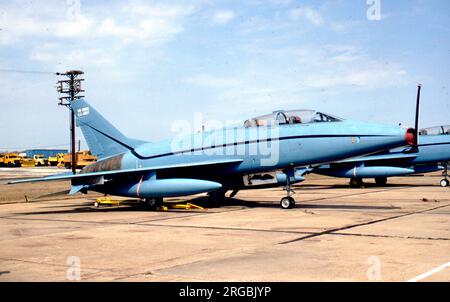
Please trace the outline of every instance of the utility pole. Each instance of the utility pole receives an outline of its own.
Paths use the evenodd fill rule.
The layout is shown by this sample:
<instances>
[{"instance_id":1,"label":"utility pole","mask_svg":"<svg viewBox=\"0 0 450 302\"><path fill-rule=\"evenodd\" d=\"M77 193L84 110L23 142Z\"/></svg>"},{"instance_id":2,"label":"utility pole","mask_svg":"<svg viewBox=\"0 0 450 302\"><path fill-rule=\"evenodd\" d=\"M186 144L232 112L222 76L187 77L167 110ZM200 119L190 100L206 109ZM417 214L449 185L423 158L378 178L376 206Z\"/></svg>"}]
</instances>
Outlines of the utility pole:
<instances>
[{"instance_id":1,"label":"utility pole","mask_svg":"<svg viewBox=\"0 0 450 302\"><path fill-rule=\"evenodd\" d=\"M79 77L85 73L79 70L71 70L64 73L56 73L56 75L61 76L67 77L67 80L59 80L57 83L57 89L58 93L63 94L59 98L59 104L57 105L66 106L70 111L70 127L71 149L71 165L72 173L75 174L76 172L76 157L75 126L75 114L70 105L74 100L85 97L79 94L85 91L81 87L81 82L85 80Z\"/></svg>"}]
</instances>

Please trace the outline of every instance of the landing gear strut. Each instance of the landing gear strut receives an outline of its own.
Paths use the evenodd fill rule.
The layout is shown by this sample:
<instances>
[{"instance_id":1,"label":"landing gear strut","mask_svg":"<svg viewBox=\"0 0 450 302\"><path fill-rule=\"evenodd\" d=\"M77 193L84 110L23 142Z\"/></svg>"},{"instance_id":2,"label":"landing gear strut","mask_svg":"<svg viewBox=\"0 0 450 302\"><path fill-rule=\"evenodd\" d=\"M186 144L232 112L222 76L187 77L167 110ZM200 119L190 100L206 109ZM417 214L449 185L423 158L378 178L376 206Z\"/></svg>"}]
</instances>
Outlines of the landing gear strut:
<instances>
[{"instance_id":1,"label":"landing gear strut","mask_svg":"<svg viewBox=\"0 0 450 302\"><path fill-rule=\"evenodd\" d=\"M356 177L352 177L350 180L350 187L353 188L362 188L364 187L364 183L362 178Z\"/></svg>"},{"instance_id":2,"label":"landing gear strut","mask_svg":"<svg viewBox=\"0 0 450 302\"><path fill-rule=\"evenodd\" d=\"M286 191L287 195L280 200L280 207L283 209L290 209L294 207L295 205L295 199L291 196L296 193L294 191L292 188L290 178L294 176L294 172L295 173L293 169L289 169L285 171L286 177L286 185L283 189Z\"/></svg>"},{"instance_id":3,"label":"landing gear strut","mask_svg":"<svg viewBox=\"0 0 450 302\"><path fill-rule=\"evenodd\" d=\"M448 174L448 163L447 163L443 166L445 166L444 170L442 174L445 178L440 181L440 183L441 187L445 187L449 186L450 183L448 179L447 180Z\"/></svg>"}]
</instances>

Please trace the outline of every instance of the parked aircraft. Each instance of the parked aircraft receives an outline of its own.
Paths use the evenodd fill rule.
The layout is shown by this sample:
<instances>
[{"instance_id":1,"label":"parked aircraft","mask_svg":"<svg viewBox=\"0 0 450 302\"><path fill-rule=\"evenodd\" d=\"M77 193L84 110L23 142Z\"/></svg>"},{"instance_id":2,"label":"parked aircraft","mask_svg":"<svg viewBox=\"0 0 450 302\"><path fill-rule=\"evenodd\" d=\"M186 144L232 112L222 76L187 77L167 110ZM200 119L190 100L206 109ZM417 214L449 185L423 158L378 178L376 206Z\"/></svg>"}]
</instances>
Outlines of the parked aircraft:
<instances>
[{"instance_id":1,"label":"parked aircraft","mask_svg":"<svg viewBox=\"0 0 450 302\"><path fill-rule=\"evenodd\" d=\"M414 129L394 126L348 121L323 113L310 110L296 111L279 111L247 120L243 127L227 128L191 134L180 134L168 140L147 143L129 138L122 134L83 99L73 100L69 107L76 113L77 125L81 128L91 152L100 157L97 162L83 168L79 174L63 174L31 179L12 181L14 183L70 179L72 183L71 195L80 192L85 193L90 190L108 194L142 199L152 208L161 204L164 197L184 196L200 193L208 193L211 201L220 201L228 190L233 190L232 196L239 190L279 186L284 186L288 195L281 199L280 206L285 209L291 208L295 205L291 184L304 180L302 174L305 170L296 171L295 167L327 163L408 145L413 145L416 137Z\"/></svg>"},{"instance_id":2,"label":"parked aircraft","mask_svg":"<svg viewBox=\"0 0 450 302\"><path fill-rule=\"evenodd\" d=\"M420 130L418 146L417 150L412 152L411 147L407 148L399 148L378 154L352 159L345 160L317 167L313 171L313 173L336 177L343 177L350 178L350 187L364 187L363 178L374 178L377 185L381 186L386 185L388 177L403 176L412 174L433 172L443 170L443 179L439 182L442 187L449 186L448 173L448 167L450 160L450 126L439 126Z\"/></svg>"},{"instance_id":3,"label":"parked aircraft","mask_svg":"<svg viewBox=\"0 0 450 302\"><path fill-rule=\"evenodd\" d=\"M420 135L416 135L412 146L405 149L395 149L373 155L340 161L313 168L314 173L337 177L343 177L350 178L350 187L364 187L363 178L375 178L376 185L387 185L387 177L402 176L417 173L424 173L444 170L443 174L444 178L440 182L441 186L445 187L449 185L448 174L448 166L450 159L450 126L439 126L420 130ZM417 92L415 126L415 129L419 129L419 118L421 90L422 86L419 83Z\"/></svg>"}]
</instances>

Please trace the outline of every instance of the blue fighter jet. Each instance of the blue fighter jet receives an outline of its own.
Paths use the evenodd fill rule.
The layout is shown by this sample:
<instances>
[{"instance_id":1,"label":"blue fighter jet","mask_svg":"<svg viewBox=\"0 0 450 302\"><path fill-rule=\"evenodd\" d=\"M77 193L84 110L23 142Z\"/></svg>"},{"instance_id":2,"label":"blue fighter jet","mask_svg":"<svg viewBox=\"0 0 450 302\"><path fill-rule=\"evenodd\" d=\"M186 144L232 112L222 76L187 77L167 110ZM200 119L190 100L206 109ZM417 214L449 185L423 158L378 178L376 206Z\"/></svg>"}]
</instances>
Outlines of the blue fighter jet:
<instances>
[{"instance_id":1,"label":"blue fighter jet","mask_svg":"<svg viewBox=\"0 0 450 302\"><path fill-rule=\"evenodd\" d=\"M417 150L413 151L414 147L408 148L399 148L378 154L352 159L345 160L318 167L313 170L313 173L330 176L350 178L350 187L364 187L364 178L374 178L377 185L382 186L387 185L387 177L404 176L412 174L434 172L444 170L442 174L444 178L439 182L442 187L449 187L448 172L448 165L450 161L450 126L438 126L419 130L419 141L417 146Z\"/></svg>"},{"instance_id":2,"label":"blue fighter jet","mask_svg":"<svg viewBox=\"0 0 450 302\"><path fill-rule=\"evenodd\" d=\"M302 174L307 170L296 170L296 167L327 163L408 145L413 145L416 135L416 130L403 127L347 121L324 113L313 111L279 111L247 120L242 127L232 127L190 134L182 133L170 139L158 142L145 142L129 138L120 132L83 99L78 99L71 102L70 107L76 115L77 124L80 128L92 153L100 156L98 161L85 167L77 174L66 173L39 178L11 181L15 183L71 179L72 188L69 194L86 193L90 190L112 195L139 198L151 208L161 205L164 197L184 196L207 192L212 203L223 199L227 191L232 190L232 197L240 190L284 186L288 194L280 200L280 206L284 209L292 208L295 204L293 197L292 184L303 180Z\"/></svg>"},{"instance_id":3,"label":"blue fighter jet","mask_svg":"<svg viewBox=\"0 0 450 302\"><path fill-rule=\"evenodd\" d=\"M395 149L368 156L338 161L330 164L317 167L307 171L329 176L350 178L350 187L364 187L363 178L374 178L377 185L383 186L387 184L387 177L402 176L418 173L424 173L444 170L443 174L444 178L440 183L443 188L449 185L448 176L448 164L450 160L450 126L440 126L421 130L414 138L414 143L410 148L402 149ZM422 86L419 83L417 92L415 126L415 129L419 129L419 120L420 100L421 90Z\"/></svg>"}]
</instances>

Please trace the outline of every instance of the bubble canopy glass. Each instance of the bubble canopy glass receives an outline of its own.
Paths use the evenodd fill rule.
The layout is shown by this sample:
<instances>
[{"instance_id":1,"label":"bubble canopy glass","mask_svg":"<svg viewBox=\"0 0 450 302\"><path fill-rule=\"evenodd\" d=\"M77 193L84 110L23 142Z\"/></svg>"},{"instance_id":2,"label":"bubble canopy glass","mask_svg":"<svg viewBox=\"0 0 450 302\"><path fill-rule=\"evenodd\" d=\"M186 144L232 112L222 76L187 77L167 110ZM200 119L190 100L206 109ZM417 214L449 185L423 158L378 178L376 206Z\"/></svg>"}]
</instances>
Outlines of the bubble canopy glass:
<instances>
[{"instance_id":1,"label":"bubble canopy glass","mask_svg":"<svg viewBox=\"0 0 450 302\"><path fill-rule=\"evenodd\" d=\"M244 127L251 127L268 126L279 125L302 124L316 123L329 122L338 122L343 121L343 119L320 112L312 110L292 110L288 111L280 110L279 111L275 111L271 114L264 115L256 117L249 119L244 122Z\"/></svg>"},{"instance_id":2,"label":"bubble canopy glass","mask_svg":"<svg viewBox=\"0 0 450 302\"><path fill-rule=\"evenodd\" d=\"M450 125L446 125L442 126L438 126L420 129L419 134L422 135L446 135L450 134Z\"/></svg>"}]
</instances>

